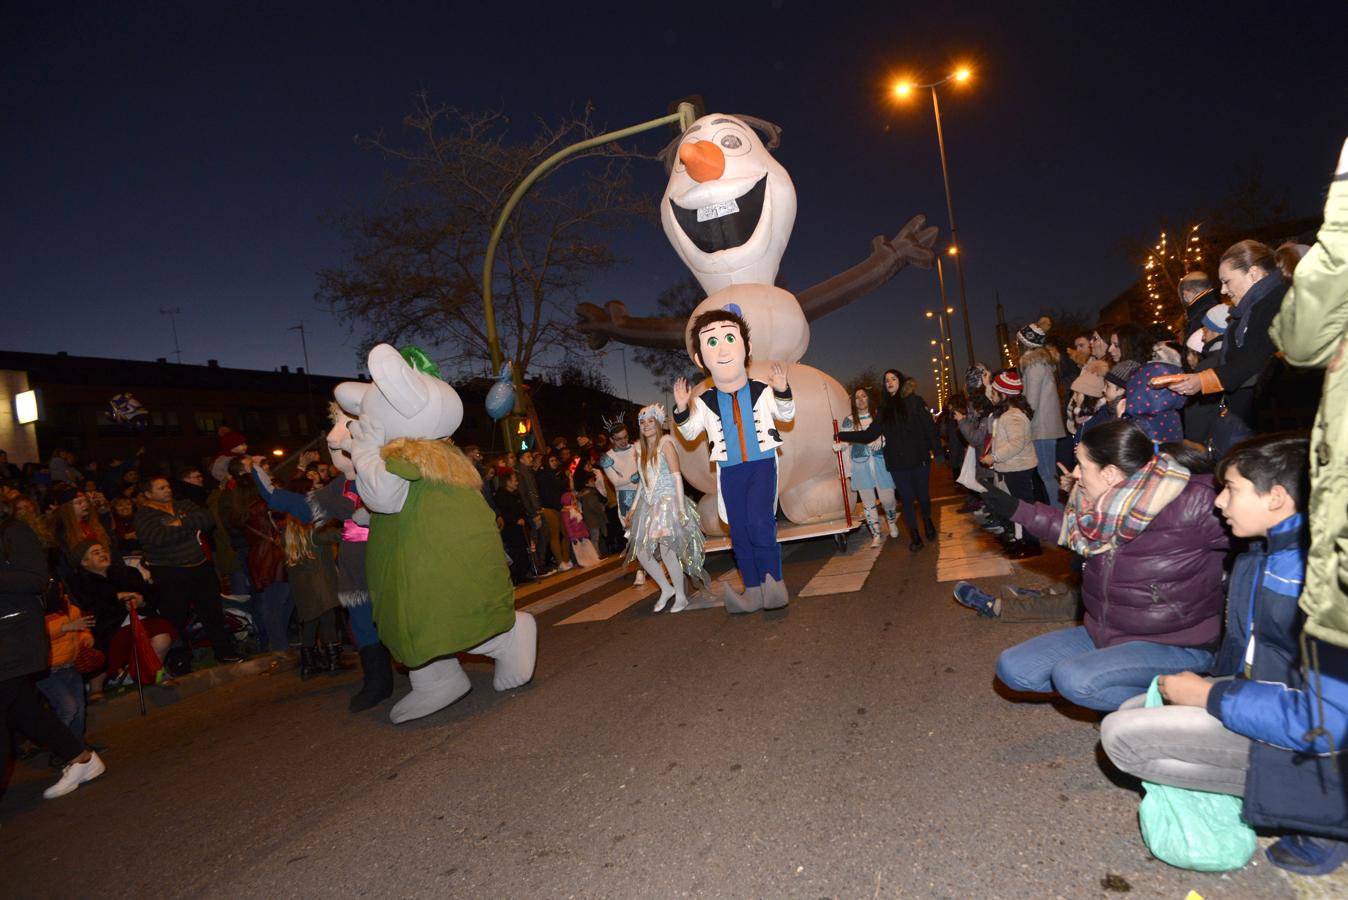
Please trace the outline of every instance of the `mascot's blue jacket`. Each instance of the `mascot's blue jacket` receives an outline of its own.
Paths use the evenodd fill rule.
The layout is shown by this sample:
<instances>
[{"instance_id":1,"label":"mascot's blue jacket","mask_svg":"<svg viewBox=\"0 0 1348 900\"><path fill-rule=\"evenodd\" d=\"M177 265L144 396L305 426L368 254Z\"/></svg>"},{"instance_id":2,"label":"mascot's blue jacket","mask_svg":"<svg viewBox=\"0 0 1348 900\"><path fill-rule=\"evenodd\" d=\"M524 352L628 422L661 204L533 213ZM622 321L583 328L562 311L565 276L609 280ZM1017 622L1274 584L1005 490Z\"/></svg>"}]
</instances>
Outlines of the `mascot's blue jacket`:
<instances>
[{"instance_id":1,"label":"mascot's blue jacket","mask_svg":"<svg viewBox=\"0 0 1348 900\"><path fill-rule=\"evenodd\" d=\"M1343 772L1348 731L1348 649L1313 641L1319 664L1302 673L1300 643L1304 615L1297 606L1305 570L1307 536L1305 515L1297 514L1271 529L1265 546L1258 545L1236 559L1229 584L1225 637L1214 673L1238 677L1212 686L1206 709L1229 729L1252 739L1244 802L1244 819L1251 825L1348 839L1348 803ZM1251 638L1254 646L1252 659L1246 660Z\"/></svg>"}]
</instances>

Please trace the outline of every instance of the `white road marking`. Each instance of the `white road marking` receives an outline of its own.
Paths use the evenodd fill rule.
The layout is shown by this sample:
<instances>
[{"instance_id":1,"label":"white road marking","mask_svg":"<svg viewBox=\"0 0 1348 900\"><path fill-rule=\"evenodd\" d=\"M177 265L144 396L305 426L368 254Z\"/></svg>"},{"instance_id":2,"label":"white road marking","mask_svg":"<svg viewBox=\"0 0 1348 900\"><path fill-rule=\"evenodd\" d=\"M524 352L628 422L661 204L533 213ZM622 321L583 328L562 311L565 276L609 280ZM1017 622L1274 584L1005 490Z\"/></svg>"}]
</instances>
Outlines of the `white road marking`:
<instances>
[{"instance_id":1,"label":"white road marking","mask_svg":"<svg viewBox=\"0 0 1348 900\"><path fill-rule=\"evenodd\" d=\"M943 582L1010 575L1013 571L1011 561L1006 558L995 538L983 532L973 517L958 513L953 505L940 507L940 529L950 536L940 542L937 566L937 582Z\"/></svg>"},{"instance_id":2,"label":"white road marking","mask_svg":"<svg viewBox=\"0 0 1348 900\"><path fill-rule=\"evenodd\" d=\"M820 596L854 592L861 590L880 553L880 548L872 549L868 547L846 556L836 556L828 561L797 595L801 597Z\"/></svg>"}]
</instances>

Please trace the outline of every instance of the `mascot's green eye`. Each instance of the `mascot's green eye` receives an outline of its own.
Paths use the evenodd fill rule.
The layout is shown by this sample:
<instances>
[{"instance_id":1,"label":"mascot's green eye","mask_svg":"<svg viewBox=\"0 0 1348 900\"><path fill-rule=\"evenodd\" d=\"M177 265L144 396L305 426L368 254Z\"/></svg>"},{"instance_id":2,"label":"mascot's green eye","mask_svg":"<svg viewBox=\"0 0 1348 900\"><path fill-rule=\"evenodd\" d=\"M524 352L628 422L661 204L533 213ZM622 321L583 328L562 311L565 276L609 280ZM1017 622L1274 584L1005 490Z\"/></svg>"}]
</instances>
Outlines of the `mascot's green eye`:
<instances>
[{"instance_id":1,"label":"mascot's green eye","mask_svg":"<svg viewBox=\"0 0 1348 900\"><path fill-rule=\"evenodd\" d=\"M709 348L717 346L719 340L715 337L710 337L707 342Z\"/></svg>"},{"instance_id":2,"label":"mascot's green eye","mask_svg":"<svg viewBox=\"0 0 1348 900\"><path fill-rule=\"evenodd\" d=\"M726 334L726 341L733 344L735 342L735 338L733 334Z\"/></svg>"}]
</instances>

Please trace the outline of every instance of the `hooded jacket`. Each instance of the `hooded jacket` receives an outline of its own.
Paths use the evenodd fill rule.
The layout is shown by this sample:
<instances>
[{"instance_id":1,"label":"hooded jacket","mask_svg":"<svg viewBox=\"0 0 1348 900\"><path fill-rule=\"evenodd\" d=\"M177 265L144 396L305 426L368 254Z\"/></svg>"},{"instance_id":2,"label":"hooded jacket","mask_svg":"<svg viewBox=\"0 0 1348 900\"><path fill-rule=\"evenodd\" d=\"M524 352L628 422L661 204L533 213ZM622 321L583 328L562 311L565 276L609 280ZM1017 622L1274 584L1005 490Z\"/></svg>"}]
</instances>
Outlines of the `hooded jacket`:
<instances>
[{"instance_id":1,"label":"hooded jacket","mask_svg":"<svg viewBox=\"0 0 1348 900\"><path fill-rule=\"evenodd\" d=\"M1061 397L1056 375L1059 369L1060 355L1056 347L1046 346L1021 353L1019 366L1024 385L1024 395L1035 413L1030 422L1030 435L1032 440L1047 440L1065 437Z\"/></svg>"},{"instance_id":2,"label":"hooded jacket","mask_svg":"<svg viewBox=\"0 0 1348 900\"><path fill-rule=\"evenodd\" d=\"M1305 588L1299 603L1308 616L1305 632L1319 639L1348 649L1348 523L1348 416L1343 413L1348 407L1348 173L1341 173L1331 182L1318 241L1297 266L1293 283L1271 328L1272 338L1283 351L1287 362L1295 366L1327 368L1322 397L1310 440L1311 510L1311 539Z\"/></svg>"},{"instance_id":3,"label":"hooded jacket","mask_svg":"<svg viewBox=\"0 0 1348 900\"><path fill-rule=\"evenodd\" d=\"M1221 634L1223 609L1222 574L1224 556L1229 546L1229 537L1214 508L1215 492L1211 475L1194 475L1179 496L1165 506L1142 533L1117 549L1087 558L1083 569L1081 593L1085 609L1084 625L1098 649L1136 639L1175 646L1216 648ZM1046 504L1021 502L1011 519L1042 539L1060 543L1064 513Z\"/></svg>"}]
</instances>

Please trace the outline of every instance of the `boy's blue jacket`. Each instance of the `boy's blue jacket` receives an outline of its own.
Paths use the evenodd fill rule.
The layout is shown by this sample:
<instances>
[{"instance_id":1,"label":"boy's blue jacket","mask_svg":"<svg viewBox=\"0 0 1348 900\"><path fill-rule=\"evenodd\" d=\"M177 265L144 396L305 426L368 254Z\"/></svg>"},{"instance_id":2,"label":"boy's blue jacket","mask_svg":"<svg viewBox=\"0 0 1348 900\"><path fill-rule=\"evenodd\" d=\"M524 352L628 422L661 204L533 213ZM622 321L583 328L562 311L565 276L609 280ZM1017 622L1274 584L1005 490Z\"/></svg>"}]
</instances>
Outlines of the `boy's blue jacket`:
<instances>
[{"instance_id":1,"label":"boy's blue jacket","mask_svg":"<svg viewBox=\"0 0 1348 900\"><path fill-rule=\"evenodd\" d=\"M1267 538L1236 559L1229 583L1225 638L1213 672L1238 678L1214 684L1208 698L1207 711L1231 730L1252 739L1244 802L1244 819L1253 826L1348 838L1348 800L1344 769L1348 764L1348 650L1317 641L1319 668L1303 679L1299 641L1305 617L1297 605L1304 575L1307 540L1305 516L1298 514L1274 527ZM1241 677L1252 627L1255 647L1248 677Z\"/></svg>"}]
</instances>

